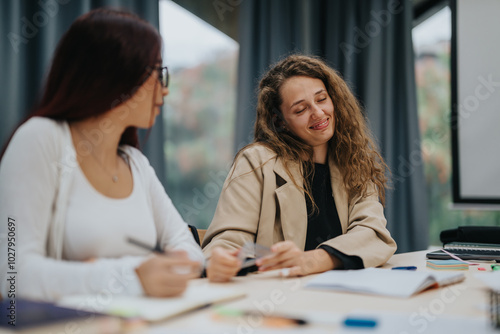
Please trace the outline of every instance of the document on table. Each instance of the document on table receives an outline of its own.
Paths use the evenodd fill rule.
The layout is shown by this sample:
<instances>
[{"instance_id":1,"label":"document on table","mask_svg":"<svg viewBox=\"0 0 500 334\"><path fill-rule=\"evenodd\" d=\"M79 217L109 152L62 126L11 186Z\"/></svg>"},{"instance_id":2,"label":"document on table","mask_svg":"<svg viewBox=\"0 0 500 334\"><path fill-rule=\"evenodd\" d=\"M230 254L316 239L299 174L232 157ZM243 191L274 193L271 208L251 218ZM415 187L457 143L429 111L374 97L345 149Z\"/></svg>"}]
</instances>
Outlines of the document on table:
<instances>
[{"instance_id":1,"label":"document on table","mask_svg":"<svg viewBox=\"0 0 500 334\"><path fill-rule=\"evenodd\" d=\"M199 286L189 286L182 296L165 298L157 298L142 296L138 297L114 295L83 295L64 297L57 303L62 306L83 310L126 317L135 317L150 321L158 321L167 319L183 313L207 307L213 304L231 300L245 296L244 292L230 288L222 287L217 287L205 285Z\"/></svg>"},{"instance_id":2,"label":"document on table","mask_svg":"<svg viewBox=\"0 0 500 334\"><path fill-rule=\"evenodd\" d=\"M341 291L398 297L409 297L431 287L436 287L443 286L462 281L465 277L463 273L451 272L405 271L407 270L392 270L377 268L369 268L358 270L333 270L318 275L307 282L305 286L307 288Z\"/></svg>"}]
</instances>

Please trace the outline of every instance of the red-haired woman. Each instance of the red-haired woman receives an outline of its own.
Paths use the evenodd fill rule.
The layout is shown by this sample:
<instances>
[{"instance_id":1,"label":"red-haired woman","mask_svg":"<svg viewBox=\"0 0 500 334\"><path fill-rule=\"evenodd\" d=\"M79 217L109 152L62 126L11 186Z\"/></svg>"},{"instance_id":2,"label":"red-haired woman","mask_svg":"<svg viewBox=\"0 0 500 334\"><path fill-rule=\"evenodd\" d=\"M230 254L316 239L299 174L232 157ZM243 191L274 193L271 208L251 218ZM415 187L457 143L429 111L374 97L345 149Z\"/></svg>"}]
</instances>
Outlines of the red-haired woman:
<instances>
[{"instance_id":1,"label":"red-haired woman","mask_svg":"<svg viewBox=\"0 0 500 334\"><path fill-rule=\"evenodd\" d=\"M15 240L16 296L44 300L54 300L64 295L101 293L161 296L172 296L183 292L189 279L199 276L203 254L157 178L147 159L138 149L137 128L151 128L168 92L168 71L161 64L161 37L154 27L131 13L109 9L97 9L79 17L60 40L48 76L42 98L33 115L17 129L3 155L0 164L0 206L1 232ZM171 252L173 256L155 255L126 241L130 236L152 246ZM7 256L3 256L0 263L2 278L10 271ZM9 283L3 278L0 285L3 296L8 297Z\"/></svg>"}]
</instances>

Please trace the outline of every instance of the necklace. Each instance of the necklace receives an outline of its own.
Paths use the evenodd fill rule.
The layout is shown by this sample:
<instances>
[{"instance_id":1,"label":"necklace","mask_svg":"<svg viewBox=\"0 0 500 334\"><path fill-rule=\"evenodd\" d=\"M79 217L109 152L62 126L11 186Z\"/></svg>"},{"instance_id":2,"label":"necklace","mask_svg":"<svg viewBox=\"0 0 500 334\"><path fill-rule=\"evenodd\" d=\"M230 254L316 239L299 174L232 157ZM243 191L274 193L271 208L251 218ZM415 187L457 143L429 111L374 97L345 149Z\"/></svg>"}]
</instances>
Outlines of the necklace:
<instances>
[{"instance_id":1,"label":"necklace","mask_svg":"<svg viewBox=\"0 0 500 334\"><path fill-rule=\"evenodd\" d=\"M103 171L110 176L113 183L118 183L119 179L117 174L110 173L104 166L99 159L95 156L93 148L95 146L88 140L87 140L85 136L76 125L72 127L77 131L79 136L82 141L78 143L77 147L78 145L79 147L81 143L83 147L84 147L86 151L88 151L93 158L98 164ZM86 154L82 156L89 155L87 154Z\"/></svg>"}]
</instances>

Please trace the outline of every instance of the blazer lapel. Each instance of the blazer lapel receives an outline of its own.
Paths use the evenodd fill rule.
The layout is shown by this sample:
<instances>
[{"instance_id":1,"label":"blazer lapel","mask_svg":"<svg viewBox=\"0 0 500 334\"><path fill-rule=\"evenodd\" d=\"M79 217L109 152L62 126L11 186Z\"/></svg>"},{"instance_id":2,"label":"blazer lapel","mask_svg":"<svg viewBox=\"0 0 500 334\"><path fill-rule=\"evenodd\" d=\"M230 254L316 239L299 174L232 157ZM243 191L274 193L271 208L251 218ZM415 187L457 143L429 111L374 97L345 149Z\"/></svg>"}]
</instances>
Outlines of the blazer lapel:
<instances>
[{"instance_id":1,"label":"blazer lapel","mask_svg":"<svg viewBox=\"0 0 500 334\"><path fill-rule=\"evenodd\" d=\"M343 234L345 234L347 230L348 224L348 196L346 190L344 186L342 175L335 162L331 159L329 159L329 163L331 178L332 191L335 203L342 229Z\"/></svg>"},{"instance_id":2,"label":"blazer lapel","mask_svg":"<svg viewBox=\"0 0 500 334\"><path fill-rule=\"evenodd\" d=\"M299 187L295 185L285 169L282 160L278 159L274 167L274 172L286 182L283 185L276 188L275 192L277 199L280 212L282 230L283 230L284 239L293 241L299 248L303 249L305 245L307 230L307 212L304 192L300 189L303 185L303 179L300 170L299 165L295 163L289 163L289 169Z\"/></svg>"}]
</instances>

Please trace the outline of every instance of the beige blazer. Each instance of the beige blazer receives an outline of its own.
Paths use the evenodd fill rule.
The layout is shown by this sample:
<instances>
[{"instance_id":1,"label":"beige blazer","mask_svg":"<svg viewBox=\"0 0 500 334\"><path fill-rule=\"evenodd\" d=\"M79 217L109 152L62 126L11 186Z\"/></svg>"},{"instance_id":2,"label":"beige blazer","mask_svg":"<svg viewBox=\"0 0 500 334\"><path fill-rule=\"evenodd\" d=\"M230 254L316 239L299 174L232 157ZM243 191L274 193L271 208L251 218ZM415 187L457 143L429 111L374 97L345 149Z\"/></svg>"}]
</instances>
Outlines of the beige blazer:
<instances>
[{"instance_id":1,"label":"beige blazer","mask_svg":"<svg viewBox=\"0 0 500 334\"><path fill-rule=\"evenodd\" d=\"M276 157L276 153L262 145L255 145L243 151L233 165L225 182L221 193L214 217L208 229L203 242L203 249L205 256L209 257L213 248L219 246L230 249L240 248L248 240L268 247L279 241L292 240L300 249L304 249L307 230L307 211L304 191L300 188L304 182L298 164L289 162L289 169L299 187L295 185L285 169L283 160ZM333 195L341 224L343 234L323 243L347 255L356 255L362 259L365 267L382 266L396 251L396 244L386 227L386 220L383 213L383 208L375 192L364 198L358 197L350 201L339 170L333 161L329 161Z\"/></svg>"}]
</instances>

